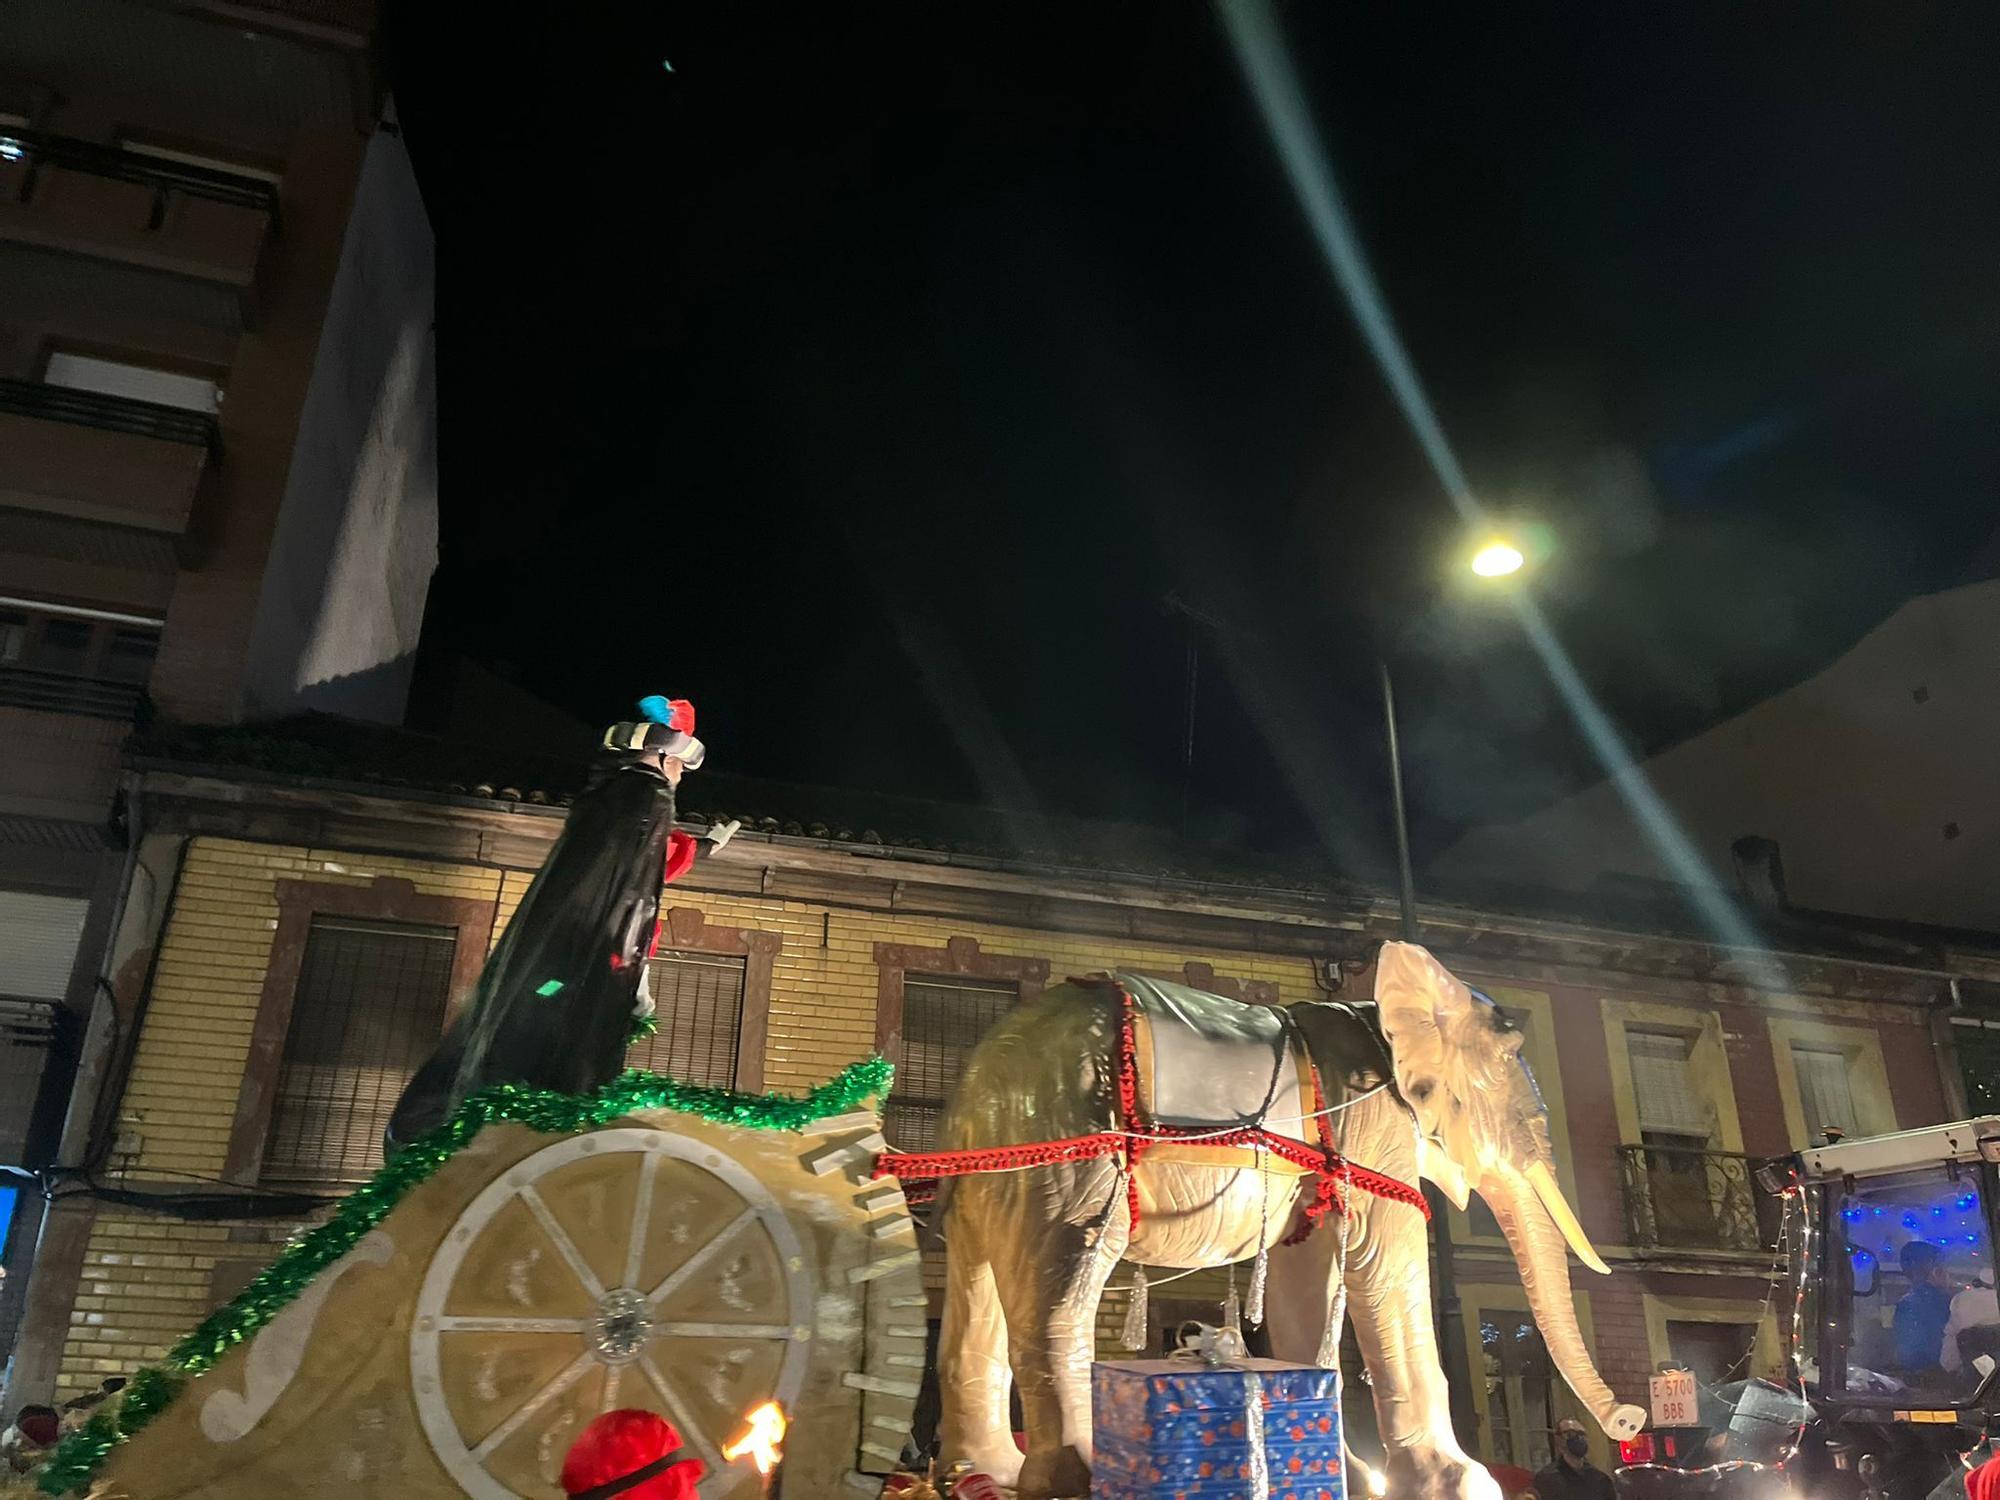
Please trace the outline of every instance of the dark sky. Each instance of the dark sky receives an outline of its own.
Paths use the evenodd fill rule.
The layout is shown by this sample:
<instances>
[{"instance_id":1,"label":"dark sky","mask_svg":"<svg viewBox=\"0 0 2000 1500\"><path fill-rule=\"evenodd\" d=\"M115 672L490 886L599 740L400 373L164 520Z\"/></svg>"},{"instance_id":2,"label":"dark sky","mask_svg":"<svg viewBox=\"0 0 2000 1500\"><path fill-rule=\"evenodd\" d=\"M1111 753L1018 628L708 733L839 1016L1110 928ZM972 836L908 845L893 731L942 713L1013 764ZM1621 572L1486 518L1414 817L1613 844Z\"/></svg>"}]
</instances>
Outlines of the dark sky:
<instances>
[{"instance_id":1,"label":"dark sky","mask_svg":"<svg viewBox=\"0 0 2000 1500\"><path fill-rule=\"evenodd\" d=\"M1595 768L1505 612L1449 580L1454 516L1352 327L1211 10L1196 6L570 6L554 28L466 32L460 8L408 5L393 51L400 109L438 229L444 536L431 633L598 723L650 690L693 696L716 762L743 772L1171 824L1181 816L1189 637L1199 635L1192 821L1211 835L1321 846L1352 869L1378 858L1387 830L1373 656L1396 662L1420 849L1592 778ZM2000 11L1991 6L1475 6L1400 2L1278 7L1336 172L1446 431L1484 501L1546 525L1555 549L1532 583L1590 682L1638 747L1663 745L1812 672L1910 595L1991 570L2000 480ZM1220 633L1164 609L1172 593L1230 627Z\"/></svg>"}]
</instances>

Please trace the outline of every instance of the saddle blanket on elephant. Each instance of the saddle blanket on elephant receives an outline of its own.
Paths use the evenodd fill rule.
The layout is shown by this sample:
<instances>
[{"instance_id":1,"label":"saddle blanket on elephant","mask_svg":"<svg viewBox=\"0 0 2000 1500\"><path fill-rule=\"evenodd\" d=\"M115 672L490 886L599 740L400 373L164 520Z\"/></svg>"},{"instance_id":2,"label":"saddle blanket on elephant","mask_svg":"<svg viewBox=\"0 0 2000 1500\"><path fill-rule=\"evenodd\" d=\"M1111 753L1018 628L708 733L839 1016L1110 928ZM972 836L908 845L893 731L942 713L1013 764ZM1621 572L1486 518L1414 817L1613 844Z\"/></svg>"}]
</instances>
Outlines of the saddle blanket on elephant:
<instances>
[{"instance_id":1,"label":"saddle blanket on elephant","mask_svg":"<svg viewBox=\"0 0 2000 1500\"><path fill-rule=\"evenodd\" d=\"M1113 979L1131 1000L1130 1017L1139 1109L1147 1125L1194 1132L1257 1129L1310 1146L1319 1142L1313 1065L1298 1037L1277 1008L1242 1002L1161 980L1120 972ZM1273 1164L1277 1171L1298 1171L1280 1160Z\"/></svg>"}]
</instances>

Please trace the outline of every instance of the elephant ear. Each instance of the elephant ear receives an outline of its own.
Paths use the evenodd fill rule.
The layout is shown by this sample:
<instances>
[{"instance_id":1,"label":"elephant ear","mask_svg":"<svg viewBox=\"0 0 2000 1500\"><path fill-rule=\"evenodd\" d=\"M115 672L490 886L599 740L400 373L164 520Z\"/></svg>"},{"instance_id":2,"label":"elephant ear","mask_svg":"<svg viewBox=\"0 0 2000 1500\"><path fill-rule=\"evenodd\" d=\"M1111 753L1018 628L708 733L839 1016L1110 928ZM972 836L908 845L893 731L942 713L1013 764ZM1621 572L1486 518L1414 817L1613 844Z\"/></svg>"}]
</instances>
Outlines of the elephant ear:
<instances>
[{"instance_id":1,"label":"elephant ear","mask_svg":"<svg viewBox=\"0 0 2000 1500\"><path fill-rule=\"evenodd\" d=\"M1496 1050L1512 1049L1507 1060L1516 1064L1521 1037L1494 1024L1497 1013L1425 949L1415 944L1385 941L1378 955L1375 989L1381 1023L1390 1045L1398 1090L1417 1116L1421 1141L1419 1171L1463 1208L1468 1191L1482 1180L1492 1151L1489 1086Z\"/></svg>"}]
</instances>

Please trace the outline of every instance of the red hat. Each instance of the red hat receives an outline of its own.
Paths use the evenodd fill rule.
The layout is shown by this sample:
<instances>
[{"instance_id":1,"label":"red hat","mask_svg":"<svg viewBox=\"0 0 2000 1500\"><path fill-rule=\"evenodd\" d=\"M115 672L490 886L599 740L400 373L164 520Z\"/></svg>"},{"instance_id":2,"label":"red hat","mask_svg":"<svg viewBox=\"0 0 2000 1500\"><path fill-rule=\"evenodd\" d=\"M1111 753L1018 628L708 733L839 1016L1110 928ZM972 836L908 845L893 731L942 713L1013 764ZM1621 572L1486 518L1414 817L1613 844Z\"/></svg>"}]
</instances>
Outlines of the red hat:
<instances>
[{"instance_id":1,"label":"red hat","mask_svg":"<svg viewBox=\"0 0 2000 1500\"><path fill-rule=\"evenodd\" d=\"M2000 1455L1996 1455L1968 1473L1965 1479L1966 1490L1971 1500L1996 1500L2000 1495Z\"/></svg>"},{"instance_id":2,"label":"red hat","mask_svg":"<svg viewBox=\"0 0 2000 1500\"><path fill-rule=\"evenodd\" d=\"M645 1410L627 1409L600 1414L579 1436L566 1457L559 1479L566 1495L578 1500L696 1500L698 1482L705 1476L705 1464L684 1447L678 1430L664 1418Z\"/></svg>"}]
</instances>

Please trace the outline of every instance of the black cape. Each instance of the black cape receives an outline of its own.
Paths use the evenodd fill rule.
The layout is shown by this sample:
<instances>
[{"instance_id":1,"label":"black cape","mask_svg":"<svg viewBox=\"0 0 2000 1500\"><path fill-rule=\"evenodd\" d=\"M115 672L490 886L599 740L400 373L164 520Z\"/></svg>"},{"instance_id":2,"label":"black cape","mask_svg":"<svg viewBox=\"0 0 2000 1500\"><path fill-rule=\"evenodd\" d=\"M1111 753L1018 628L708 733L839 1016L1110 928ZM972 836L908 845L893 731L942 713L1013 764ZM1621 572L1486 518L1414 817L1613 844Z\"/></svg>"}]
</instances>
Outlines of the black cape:
<instances>
[{"instance_id":1,"label":"black cape","mask_svg":"<svg viewBox=\"0 0 2000 1500\"><path fill-rule=\"evenodd\" d=\"M574 803L559 837L481 973L475 992L400 1098L384 1140L389 1154L445 1121L467 1097L494 1083L509 1082L575 1094L592 1093L623 1071L643 964L653 939L675 806L673 788L652 765L633 757L611 759Z\"/></svg>"}]
</instances>

